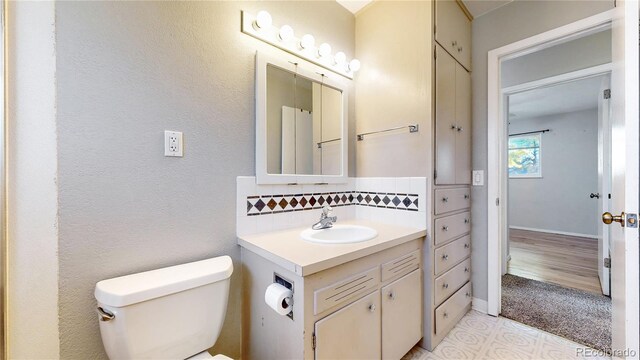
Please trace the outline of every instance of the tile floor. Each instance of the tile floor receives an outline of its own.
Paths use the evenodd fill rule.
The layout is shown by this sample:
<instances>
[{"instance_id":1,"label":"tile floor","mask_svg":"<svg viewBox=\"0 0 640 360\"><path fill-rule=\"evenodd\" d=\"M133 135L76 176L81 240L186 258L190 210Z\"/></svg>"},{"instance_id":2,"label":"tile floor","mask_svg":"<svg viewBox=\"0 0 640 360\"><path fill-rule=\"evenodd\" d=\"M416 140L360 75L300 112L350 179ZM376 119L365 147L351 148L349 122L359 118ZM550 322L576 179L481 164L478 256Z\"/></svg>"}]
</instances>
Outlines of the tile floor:
<instances>
[{"instance_id":1,"label":"tile floor","mask_svg":"<svg viewBox=\"0 0 640 360\"><path fill-rule=\"evenodd\" d=\"M401 360L434 360L457 359L505 359L509 360L524 359L605 359L604 357L588 356L579 353L578 349L585 349L585 346L505 318L489 316L476 311L470 311L436 348L433 353L419 347L415 347Z\"/></svg>"}]
</instances>

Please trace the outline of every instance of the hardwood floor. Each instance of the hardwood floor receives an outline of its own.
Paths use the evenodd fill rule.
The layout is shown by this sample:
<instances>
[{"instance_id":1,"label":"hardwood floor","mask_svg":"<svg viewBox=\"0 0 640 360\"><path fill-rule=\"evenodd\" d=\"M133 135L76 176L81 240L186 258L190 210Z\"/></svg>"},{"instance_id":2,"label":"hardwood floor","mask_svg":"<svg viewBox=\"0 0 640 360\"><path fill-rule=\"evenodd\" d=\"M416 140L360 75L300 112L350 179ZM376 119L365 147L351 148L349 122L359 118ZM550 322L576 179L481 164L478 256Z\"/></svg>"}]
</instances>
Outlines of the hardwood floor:
<instances>
[{"instance_id":1,"label":"hardwood floor","mask_svg":"<svg viewBox=\"0 0 640 360\"><path fill-rule=\"evenodd\" d=\"M600 294L602 294L597 270L597 263L598 243L597 239L570 236L522 230L510 229L510 251L511 259L508 266L508 273L514 275L531 279L547 282Z\"/></svg>"}]
</instances>

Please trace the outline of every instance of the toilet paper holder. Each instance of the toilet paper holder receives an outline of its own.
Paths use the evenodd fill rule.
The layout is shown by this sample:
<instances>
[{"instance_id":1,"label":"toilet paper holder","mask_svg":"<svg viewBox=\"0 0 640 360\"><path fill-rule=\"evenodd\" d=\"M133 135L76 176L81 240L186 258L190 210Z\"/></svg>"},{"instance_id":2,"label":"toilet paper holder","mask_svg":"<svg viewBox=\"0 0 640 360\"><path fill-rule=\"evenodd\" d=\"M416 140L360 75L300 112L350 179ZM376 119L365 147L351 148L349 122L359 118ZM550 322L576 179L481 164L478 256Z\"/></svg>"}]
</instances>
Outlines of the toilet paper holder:
<instances>
[{"instance_id":1,"label":"toilet paper holder","mask_svg":"<svg viewBox=\"0 0 640 360\"><path fill-rule=\"evenodd\" d=\"M295 293L294 290L294 283L291 281L282 276L277 273L274 272L273 281L275 283L277 283L291 290L292 294ZM293 320L293 310L286 315L286 316Z\"/></svg>"}]
</instances>

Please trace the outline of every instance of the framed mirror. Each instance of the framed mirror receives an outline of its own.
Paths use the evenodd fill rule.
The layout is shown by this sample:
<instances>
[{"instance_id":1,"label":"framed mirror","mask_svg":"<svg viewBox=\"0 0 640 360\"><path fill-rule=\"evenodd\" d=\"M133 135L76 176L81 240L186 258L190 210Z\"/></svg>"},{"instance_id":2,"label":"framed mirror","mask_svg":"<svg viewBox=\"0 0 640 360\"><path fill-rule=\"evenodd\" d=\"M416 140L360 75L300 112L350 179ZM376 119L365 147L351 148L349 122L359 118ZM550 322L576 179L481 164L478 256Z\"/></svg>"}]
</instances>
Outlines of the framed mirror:
<instances>
[{"instance_id":1,"label":"framed mirror","mask_svg":"<svg viewBox=\"0 0 640 360\"><path fill-rule=\"evenodd\" d=\"M256 178L258 184L272 184L347 183L347 94L344 87L337 81L323 74L326 70L314 70L310 64L305 68L300 59L294 58L285 60L258 53L256 57Z\"/></svg>"}]
</instances>

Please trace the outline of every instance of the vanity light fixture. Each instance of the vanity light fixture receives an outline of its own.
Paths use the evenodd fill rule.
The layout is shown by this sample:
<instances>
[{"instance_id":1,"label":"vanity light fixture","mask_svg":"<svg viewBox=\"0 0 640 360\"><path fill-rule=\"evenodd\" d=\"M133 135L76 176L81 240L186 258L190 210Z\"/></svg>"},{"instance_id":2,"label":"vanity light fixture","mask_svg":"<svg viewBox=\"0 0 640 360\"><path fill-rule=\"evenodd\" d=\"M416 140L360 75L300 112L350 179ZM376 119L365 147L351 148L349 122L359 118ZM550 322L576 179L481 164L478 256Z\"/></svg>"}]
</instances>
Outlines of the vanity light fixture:
<instances>
[{"instance_id":1,"label":"vanity light fixture","mask_svg":"<svg viewBox=\"0 0 640 360\"><path fill-rule=\"evenodd\" d=\"M360 69L361 65L360 61L356 59L352 59L349 64L348 66L350 71L356 72Z\"/></svg>"},{"instance_id":2,"label":"vanity light fixture","mask_svg":"<svg viewBox=\"0 0 640 360\"><path fill-rule=\"evenodd\" d=\"M319 47L317 53L319 58L324 58L328 57L331 53L331 46L327 43L322 43Z\"/></svg>"},{"instance_id":3,"label":"vanity light fixture","mask_svg":"<svg viewBox=\"0 0 640 360\"><path fill-rule=\"evenodd\" d=\"M360 62L355 59L348 61L344 52L338 52L332 57L332 47L326 42L316 47L314 35L306 34L300 38L296 38L292 27L288 25L283 25L280 27L274 26L272 17L267 11L263 10L258 12L255 16L246 12L242 11L242 32L308 61L346 77L351 80L360 67Z\"/></svg>"},{"instance_id":4,"label":"vanity light fixture","mask_svg":"<svg viewBox=\"0 0 640 360\"><path fill-rule=\"evenodd\" d=\"M256 19L253 23L253 27L257 30L262 29L266 29L272 26L272 18L270 14L266 11L262 10L256 15Z\"/></svg>"},{"instance_id":5,"label":"vanity light fixture","mask_svg":"<svg viewBox=\"0 0 640 360\"><path fill-rule=\"evenodd\" d=\"M299 43L301 49L310 49L314 47L315 45L315 38L310 34L305 34L301 39Z\"/></svg>"},{"instance_id":6,"label":"vanity light fixture","mask_svg":"<svg viewBox=\"0 0 640 360\"><path fill-rule=\"evenodd\" d=\"M345 64L346 60L346 56L344 52L337 52L334 56L334 61L336 65L342 66Z\"/></svg>"},{"instance_id":7,"label":"vanity light fixture","mask_svg":"<svg viewBox=\"0 0 640 360\"><path fill-rule=\"evenodd\" d=\"M284 25L280 28L279 32L278 37L279 35L280 40L285 41L285 42L291 40L294 36L294 32L292 27L288 25Z\"/></svg>"}]
</instances>

